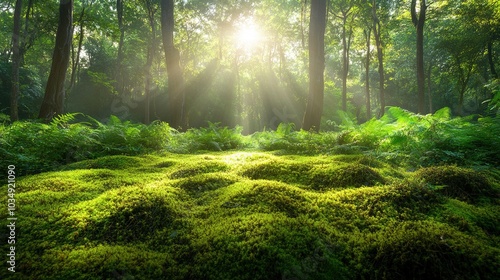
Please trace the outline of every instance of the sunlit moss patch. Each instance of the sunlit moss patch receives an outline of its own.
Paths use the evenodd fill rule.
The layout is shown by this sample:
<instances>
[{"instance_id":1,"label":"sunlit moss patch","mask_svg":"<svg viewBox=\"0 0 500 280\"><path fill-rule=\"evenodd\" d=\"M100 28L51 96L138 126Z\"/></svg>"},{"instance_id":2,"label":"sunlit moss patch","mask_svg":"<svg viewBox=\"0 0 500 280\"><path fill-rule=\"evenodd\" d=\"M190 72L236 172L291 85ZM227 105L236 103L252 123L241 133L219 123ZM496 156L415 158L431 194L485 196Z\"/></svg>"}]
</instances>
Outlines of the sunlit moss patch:
<instances>
[{"instance_id":1,"label":"sunlit moss patch","mask_svg":"<svg viewBox=\"0 0 500 280\"><path fill-rule=\"evenodd\" d=\"M171 226L177 218L183 215L182 206L177 196L170 190L146 188L142 189L132 188L120 188L105 193L96 198L89 201L85 201L68 208L67 212L68 218L65 219L66 224L74 228L74 232L73 236L76 238L81 235L94 239L104 240L112 242L125 242L138 239L142 239L156 230ZM143 232L143 235L137 235L136 232Z\"/></svg>"},{"instance_id":2,"label":"sunlit moss patch","mask_svg":"<svg viewBox=\"0 0 500 280\"><path fill-rule=\"evenodd\" d=\"M311 184L314 189L323 190L349 187L372 186L378 183L383 183L384 179L373 169L365 165L357 163L359 164L333 164L325 166L316 166L311 172Z\"/></svg>"},{"instance_id":3,"label":"sunlit moss patch","mask_svg":"<svg viewBox=\"0 0 500 280\"><path fill-rule=\"evenodd\" d=\"M184 162L183 166L179 167L176 171L172 172L170 176L173 179L184 178L197 175L199 174L208 173L214 172L225 171L229 169L228 165L222 162L218 161L195 158L192 158L188 161Z\"/></svg>"},{"instance_id":4,"label":"sunlit moss patch","mask_svg":"<svg viewBox=\"0 0 500 280\"><path fill-rule=\"evenodd\" d=\"M50 172L18 178L16 193L21 264L15 279L232 279L417 279L494 279L500 272L498 266L500 251L500 207L495 192L498 188L498 177L494 171L487 172L450 166L421 169L415 172L405 166L396 166L371 155L325 155L319 156L279 155L268 152L243 152L239 151L188 155L165 154L134 157L115 156L62 167L65 171ZM468 196L448 189L458 185ZM0 271L0 278L11 279L4 271ZM7 212L0 212L0 219L6 220ZM0 249L8 251L5 243Z\"/></svg>"}]
</instances>

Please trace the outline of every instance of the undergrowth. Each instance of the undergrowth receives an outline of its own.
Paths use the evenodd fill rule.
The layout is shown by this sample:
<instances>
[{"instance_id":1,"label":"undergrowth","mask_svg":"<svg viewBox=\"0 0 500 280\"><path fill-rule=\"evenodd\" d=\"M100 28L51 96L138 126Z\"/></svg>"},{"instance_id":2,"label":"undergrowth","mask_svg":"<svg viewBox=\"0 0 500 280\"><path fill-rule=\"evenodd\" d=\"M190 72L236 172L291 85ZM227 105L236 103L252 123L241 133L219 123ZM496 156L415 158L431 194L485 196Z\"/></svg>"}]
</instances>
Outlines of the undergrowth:
<instances>
[{"instance_id":1,"label":"undergrowth","mask_svg":"<svg viewBox=\"0 0 500 280\"><path fill-rule=\"evenodd\" d=\"M161 152L194 153L203 151L256 150L273 151L280 154L333 155L363 154L397 164L413 167L453 164L464 166L496 166L500 161L500 155L497 151L500 146L500 117L489 117L473 116L452 118L449 108L444 108L431 115L417 115L396 107L391 107L381 119L373 119L359 126L346 116L338 131L315 133L295 129L294 124L280 124L276 131L263 131L247 136L241 135L242 127L228 128L210 122L206 128L193 128L183 133L173 130L167 123L157 122L147 125L122 121L113 115L106 124L80 114L67 114L56 117L50 124L31 121L15 122L9 125L5 119L0 126L0 166L6 166L15 162L24 175L51 170L69 163L112 155L136 155Z\"/></svg>"}]
</instances>

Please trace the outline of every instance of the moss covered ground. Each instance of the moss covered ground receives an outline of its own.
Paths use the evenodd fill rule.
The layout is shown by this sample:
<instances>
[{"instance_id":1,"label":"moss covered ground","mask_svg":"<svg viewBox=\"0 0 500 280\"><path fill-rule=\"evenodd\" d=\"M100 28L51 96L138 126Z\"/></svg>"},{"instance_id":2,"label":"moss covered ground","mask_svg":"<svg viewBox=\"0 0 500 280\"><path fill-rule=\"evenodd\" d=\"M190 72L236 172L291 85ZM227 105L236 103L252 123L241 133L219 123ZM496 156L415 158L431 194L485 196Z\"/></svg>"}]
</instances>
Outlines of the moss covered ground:
<instances>
[{"instance_id":1,"label":"moss covered ground","mask_svg":"<svg viewBox=\"0 0 500 280\"><path fill-rule=\"evenodd\" d=\"M396 166L367 155L332 155L328 156L282 155L270 152L229 151L192 154L160 154L140 156L109 156L65 165L56 171L17 178L16 194L17 206L16 274L11 273L4 267L0 272L0 279L308 279L497 279L500 272L500 172L493 167L476 170L463 167L445 166L411 169ZM0 250L7 253L8 245L3 241ZM5 221L7 216L5 211L0 211L0 219ZM5 226L1 232L3 236L8 234Z\"/></svg>"}]
</instances>

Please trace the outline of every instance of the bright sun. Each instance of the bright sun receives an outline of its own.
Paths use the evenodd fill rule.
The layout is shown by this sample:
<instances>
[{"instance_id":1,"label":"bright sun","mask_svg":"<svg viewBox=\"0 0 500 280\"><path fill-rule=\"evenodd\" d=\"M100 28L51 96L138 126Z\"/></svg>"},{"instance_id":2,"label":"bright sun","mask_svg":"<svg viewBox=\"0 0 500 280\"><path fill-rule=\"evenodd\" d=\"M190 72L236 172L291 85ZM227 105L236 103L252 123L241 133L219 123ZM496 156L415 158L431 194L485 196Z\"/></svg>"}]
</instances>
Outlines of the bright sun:
<instances>
[{"instance_id":1,"label":"bright sun","mask_svg":"<svg viewBox=\"0 0 500 280\"><path fill-rule=\"evenodd\" d=\"M249 51L256 48L263 39L263 36L258 26L252 21L247 21L240 24L237 28L235 39L237 41L235 42L238 47Z\"/></svg>"}]
</instances>

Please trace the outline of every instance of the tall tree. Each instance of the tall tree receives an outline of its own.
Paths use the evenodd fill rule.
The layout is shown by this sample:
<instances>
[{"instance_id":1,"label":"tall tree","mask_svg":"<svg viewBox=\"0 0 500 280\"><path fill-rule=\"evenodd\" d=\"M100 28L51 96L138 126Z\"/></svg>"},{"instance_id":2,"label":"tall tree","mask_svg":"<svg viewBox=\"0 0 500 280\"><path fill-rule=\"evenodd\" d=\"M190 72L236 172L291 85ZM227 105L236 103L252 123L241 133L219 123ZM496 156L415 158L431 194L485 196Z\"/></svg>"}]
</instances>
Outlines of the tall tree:
<instances>
[{"instance_id":1,"label":"tall tree","mask_svg":"<svg viewBox=\"0 0 500 280\"><path fill-rule=\"evenodd\" d=\"M380 26L381 26L379 18L377 15L377 8L376 1L374 0L372 2L372 10L373 28L373 32L375 39L376 46L377 52L378 63L379 83L379 98L381 110L379 116L382 116L385 112L385 76L383 60L383 48L382 43Z\"/></svg>"},{"instance_id":2,"label":"tall tree","mask_svg":"<svg viewBox=\"0 0 500 280\"><path fill-rule=\"evenodd\" d=\"M349 72L350 60L350 51L351 43L353 32L353 22L356 18L356 14L355 1L349 0L344 0L336 2L332 10L338 10L340 14L336 14L335 17L341 21L342 33L341 31L342 49L342 69L341 73L342 79L342 110L347 112L347 80Z\"/></svg>"},{"instance_id":3,"label":"tall tree","mask_svg":"<svg viewBox=\"0 0 500 280\"><path fill-rule=\"evenodd\" d=\"M305 130L312 130L319 132L323 108L324 94L324 73L325 63L324 40L327 16L327 0L311 0L310 22L309 29L309 93L302 128Z\"/></svg>"},{"instance_id":4,"label":"tall tree","mask_svg":"<svg viewBox=\"0 0 500 280\"><path fill-rule=\"evenodd\" d=\"M174 45L174 39L173 35L174 31L174 0L161 0L161 22L163 46L166 60L168 81L168 116L167 120L172 127L177 128L182 127L184 120L184 105L185 101L184 90L184 80L182 70L180 64L180 54L178 50Z\"/></svg>"},{"instance_id":5,"label":"tall tree","mask_svg":"<svg viewBox=\"0 0 500 280\"><path fill-rule=\"evenodd\" d=\"M368 121L372 118L371 111L370 89L370 71L371 49L370 51L371 45L370 41L371 37L371 32L372 28L370 27L366 27L364 31L364 35L366 40L366 46L365 69L365 89L366 111L366 117Z\"/></svg>"},{"instance_id":6,"label":"tall tree","mask_svg":"<svg viewBox=\"0 0 500 280\"><path fill-rule=\"evenodd\" d=\"M20 89L19 72L21 60L20 51L20 38L21 20L22 0L17 0L15 5L14 18L14 25L12 39L13 44L12 71L12 88L10 104L10 116L12 121L16 121L19 119L18 112L18 99L20 95Z\"/></svg>"},{"instance_id":7,"label":"tall tree","mask_svg":"<svg viewBox=\"0 0 500 280\"><path fill-rule=\"evenodd\" d=\"M66 74L69 63L71 44L72 46L72 36L73 30L72 26L73 18L73 0L60 0L59 5L59 22L57 30L55 46L52 58L52 65L45 91L45 93L41 108L38 117L49 121L56 115L64 113L64 104L65 94L64 83L66 78Z\"/></svg>"},{"instance_id":8,"label":"tall tree","mask_svg":"<svg viewBox=\"0 0 500 280\"><path fill-rule=\"evenodd\" d=\"M155 20L156 8L151 0L145 0L146 8L148 16L149 23L151 30L151 37L147 52L147 58L145 68L145 100L144 123L149 124L150 122L150 110L151 90L153 81L152 80L151 68L156 55L156 44L157 46L156 37L156 25Z\"/></svg>"},{"instance_id":9,"label":"tall tree","mask_svg":"<svg viewBox=\"0 0 500 280\"><path fill-rule=\"evenodd\" d=\"M117 0L116 5L117 13L118 27L120 32L120 36L118 45L117 60L117 67L116 76L117 84L117 88L120 93L123 93L124 89L123 74L122 68L123 60L124 54L123 56L123 51L124 39L125 29L123 23L123 12L124 8L123 1L121 0Z\"/></svg>"},{"instance_id":10,"label":"tall tree","mask_svg":"<svg viewBox=\"0 0 500 280\"><path fill-rule=\"evenodd\" d=\"M418 114L424 114L425 102L425 87L424 64L424 26L426 18L426 14L427 6L425 0L420 0L419 8L417 11L417 0L412 0L411 5L411 14L412 22L416 29L417 36L416 45L416 58L417 76L418 98Z\"/></svg>"}]
</instances>

